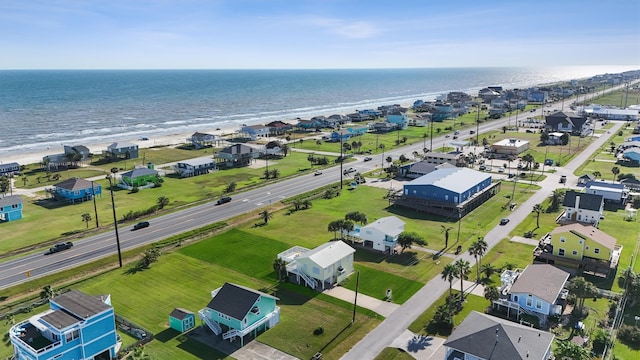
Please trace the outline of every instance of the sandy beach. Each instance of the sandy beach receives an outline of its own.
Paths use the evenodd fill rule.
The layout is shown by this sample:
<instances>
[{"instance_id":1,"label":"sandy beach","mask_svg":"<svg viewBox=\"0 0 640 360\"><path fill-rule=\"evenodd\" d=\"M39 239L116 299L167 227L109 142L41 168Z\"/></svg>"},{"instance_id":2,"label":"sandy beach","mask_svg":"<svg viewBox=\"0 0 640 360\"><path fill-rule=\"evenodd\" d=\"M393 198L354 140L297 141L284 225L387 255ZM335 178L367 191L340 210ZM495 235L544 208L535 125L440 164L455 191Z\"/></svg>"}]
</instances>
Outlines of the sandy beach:
<instances>
[{"instance_id":1,"label":"sandy beach","mask_svg":"<svg viewBox=\"0 0 640 360\"><path fill-rule=\"evenodd\" d=\"M187 139L190 138L193 132L185 133L165 134L154 136L147 136L148 140L140 140L140 138L130 138L124 137L119 141L132 143L137 145L141 148L148 148L156 146L173 146L187 143ZM7 163L16 162L21 165L40 163L44 157L48 155L59 154L65 152L61 144L58 148L22 153L24 154L4 155L0 156L0 163ZM101 142L99 143L70 143L64 144L70 146L81 145L85 146L95 155L100 155L112 142ZM230 128L222 129L218 130L199 130L199 132L217 135L230 134L235 132L238 128Z\"/></svg>"}]
</instances>

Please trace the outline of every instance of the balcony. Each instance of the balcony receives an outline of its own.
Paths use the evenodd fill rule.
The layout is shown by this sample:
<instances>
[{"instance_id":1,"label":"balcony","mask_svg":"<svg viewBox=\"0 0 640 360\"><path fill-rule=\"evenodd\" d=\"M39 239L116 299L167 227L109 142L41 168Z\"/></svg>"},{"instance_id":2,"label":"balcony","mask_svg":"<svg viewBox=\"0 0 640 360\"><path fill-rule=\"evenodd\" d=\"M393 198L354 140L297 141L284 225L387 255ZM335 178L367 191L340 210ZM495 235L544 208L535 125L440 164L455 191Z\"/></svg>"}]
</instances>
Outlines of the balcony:
<instances>
[{"instance_id":1,"label":"balcony","mask_svg":"<svg viewBox=\"0 0 640 360\"><path fill-rule=\"evenodd\" d=\"M9 332L10 338L12 343L20 347L21 349L30 353L37 357L41 354L46 352L61 345L63 343L59 340L53 341L44 336L41 331L32 323L28 319L12 327Z\"/></svg>"}]
</instances>

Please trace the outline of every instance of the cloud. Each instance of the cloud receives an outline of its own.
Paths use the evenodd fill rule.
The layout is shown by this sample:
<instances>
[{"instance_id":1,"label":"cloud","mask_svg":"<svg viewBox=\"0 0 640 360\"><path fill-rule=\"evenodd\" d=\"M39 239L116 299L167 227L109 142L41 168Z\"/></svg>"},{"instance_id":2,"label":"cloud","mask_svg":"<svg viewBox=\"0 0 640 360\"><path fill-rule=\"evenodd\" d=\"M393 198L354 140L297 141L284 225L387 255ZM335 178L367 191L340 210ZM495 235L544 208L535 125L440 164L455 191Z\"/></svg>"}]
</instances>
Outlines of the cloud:
<instances>
[{"instance_id":1,"label":"cloud","mask_svg":"<svg viewBox=\"0 0 640 360\"><path fill-rule=\"evenodd\" d=\"M358 39L371 38L381 33L381 29L378 28L371 23L364 21L355 21L351 22L343 19L319 18L312 18L302 22L308 25L313 25L321 28L329 32L351 39Z\"/></svg>"}]
</instances>

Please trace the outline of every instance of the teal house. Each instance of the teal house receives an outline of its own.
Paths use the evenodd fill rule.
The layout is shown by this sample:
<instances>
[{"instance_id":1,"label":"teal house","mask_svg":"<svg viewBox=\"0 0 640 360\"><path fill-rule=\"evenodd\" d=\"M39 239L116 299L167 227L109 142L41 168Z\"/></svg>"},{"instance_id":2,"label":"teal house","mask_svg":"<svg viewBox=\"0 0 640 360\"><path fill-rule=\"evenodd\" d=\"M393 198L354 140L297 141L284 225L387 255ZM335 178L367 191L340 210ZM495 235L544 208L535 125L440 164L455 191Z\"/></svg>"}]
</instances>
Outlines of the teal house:
<instances>
[{"instance_id":1,"label":"teal house","mask_svg":"<svg viewBox=\"0 0 640 360\"><path fill-rule=\"evenodd\" d=\"M221 335L224 340L234 341L238 337L242 347L244 344L244 339L246 335L256 337L259 332L264 332L279 323L280 317L280 309L276 304L276 297L239 285L226 282L222 287L212 291L212 299L206 307L199 311L199 316L216 335Z\"/></svg>"},{"instance_id":2,"label":"teal house","mask_svg":"<svg viewBox=\"0 0 640 360\"><path fill-rule=\"evenodd\" d=\"M23 201L21 196L17 195L10 196L0 197L0 222L5 222L22 219L22 215Z\"/></svg>"},{"instance_id":3,"label":"teal house","mask_svg":"<svg viewBox=\"0 0 640 360\"><path fill-rule=\"evenodd\" d=\"M180 308L176 308L169 314L169 326L173 329L181 333L183 333L195 327L195 314L192 312L185 309Z\"/></svg>"}]
</instances>

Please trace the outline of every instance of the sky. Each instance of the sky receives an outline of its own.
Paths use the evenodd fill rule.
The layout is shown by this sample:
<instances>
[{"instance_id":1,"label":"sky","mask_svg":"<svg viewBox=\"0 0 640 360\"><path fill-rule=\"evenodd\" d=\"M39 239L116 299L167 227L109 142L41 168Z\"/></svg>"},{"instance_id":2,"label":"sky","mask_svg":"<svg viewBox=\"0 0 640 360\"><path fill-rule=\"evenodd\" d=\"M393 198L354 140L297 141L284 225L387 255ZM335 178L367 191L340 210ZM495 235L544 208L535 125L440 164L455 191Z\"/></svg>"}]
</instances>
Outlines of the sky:
<instances>
[{"instance_id":1,"label":"sky","mask_svg":"<svg viewBox=\"0 0 640 360\"><path fill-rule=\"evenodd\" d=\"M541 0L535 1L513 0L368 0L166 0L0 0L0 69L290 69L477 67L533 67L591 65L628 65L640 69L640 0Z\"/></svg>"}]
</instances>

